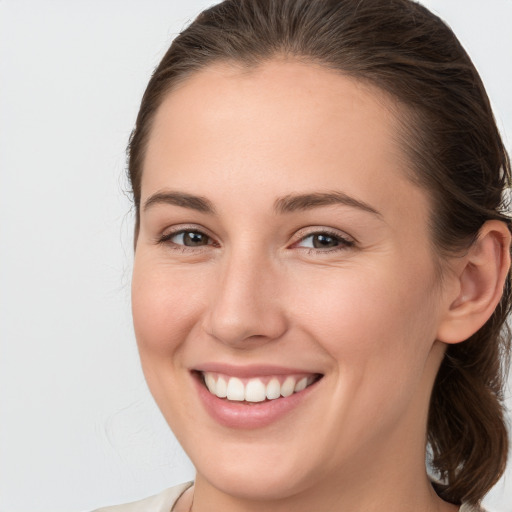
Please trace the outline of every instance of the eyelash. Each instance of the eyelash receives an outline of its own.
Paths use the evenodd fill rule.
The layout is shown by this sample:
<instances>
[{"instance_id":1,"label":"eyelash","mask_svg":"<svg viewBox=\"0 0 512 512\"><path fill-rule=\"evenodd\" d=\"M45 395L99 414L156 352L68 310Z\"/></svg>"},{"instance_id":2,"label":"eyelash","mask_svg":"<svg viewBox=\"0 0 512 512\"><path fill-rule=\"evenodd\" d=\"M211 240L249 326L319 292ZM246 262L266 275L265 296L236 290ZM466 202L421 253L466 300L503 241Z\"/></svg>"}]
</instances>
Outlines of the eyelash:
<instances>
[{"instance_id":1,"label":"eyelash","mask_svg":"<svg viewBox=\"0 0 512 512\"><path fill-rule=\"evenodd\" d=\"M336 252L346 250L355 246L356 242L352 239L342 235L338 232L332 231L324 228L305 233L295 242L291 246L306 252L308 254L322 254ZM161 236L157 241L158 244L167 245L172 249L184 253L192 251L196 253L210 246L219 247L219 244L213 241L211 237L199 229L189 228L182 228L167 233ZM301 247L297 245L310 237L322 235L337 240L338 245L324 249L311 247ZM179 244L171 241L176 235L191 233L207 237L209 241L214 242L199 246L187 246L183 244Z\"/></svg>"},{"instance_id":2,"label":"eyelash","mask_svg":"<svg viewBox=\"0 0 512 512\"><path fill-rule=\"evenodd\" d=\"M320 253L322 254L343 251L351 248L355 246L355 241L352 239L337 232L325 228L306 233L296 242L292 245L302 250L305 250L309 254L316 254ZM299 247L298 244L311 237L319 236L320 235L326 236L337 241L338 245L322 249L321 248L307 247Z\"/></svg>"},{"instance_id":3,"label":"eyelash","mask_svg":"<svg viewBox=\"0 0 512 512\"><path fill-rule=\"evenodd\" d=\"M202 231L191 227L192 228L183 228L172 231L165 234L160 237L157 241L158 244L166 245L173 250L178 251L184 253L192 251L197 254L199 250L203 250L212 244L215 248L219 246L217 243L209 244L202 246L187 246L183 244L178 244L170 240L180 234L192 233L201 235L205 237L210 241L212 241L211 237Z\"/></svg>"}]
</instances>

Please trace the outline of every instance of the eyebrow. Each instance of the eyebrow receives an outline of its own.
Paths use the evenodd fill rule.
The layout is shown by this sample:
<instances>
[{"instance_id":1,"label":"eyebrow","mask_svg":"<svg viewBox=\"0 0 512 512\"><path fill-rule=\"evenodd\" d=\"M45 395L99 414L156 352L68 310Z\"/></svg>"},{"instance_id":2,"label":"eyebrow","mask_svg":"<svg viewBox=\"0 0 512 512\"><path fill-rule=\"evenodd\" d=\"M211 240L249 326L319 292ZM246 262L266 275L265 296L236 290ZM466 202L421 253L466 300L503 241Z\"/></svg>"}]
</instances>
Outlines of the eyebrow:
<instances>
[{"instance_id":1,"label":"eyebrow","mask_svg":"<svg viewBox=\"0 0 512 512\"><path fill-rule=\"evenodd\" d=\"M304 194L291 194L277 199L274 203L274 210L278 213L287 213L312 209L325 206L338 205L344 205L357 208L381 217L382 215L375 208L364 202L339 191L331 191L329 192L316 192ZM173 205L198 211L202 213L211 214L215 214L215 209L212 203L207 198L177 191L162 191L152 195L145 201L143 209L145 211L153 206L160 204L164 204Z\"/></svg>"},{"instance_id":2,"label":"eyebrow","mask_svg":"<svg viewBox=\"0 0 512 512\"><path fill-rule=\"evenodd\" d=\"M212 203L207 198L181 192L171 191L165 191L163 192L158 192L152 195L145 201L143 209L145 211L151 207L160 204L164 204L173 205L195 210L204 213L211 214L215 214L215 209Z\"/></svg>"},{"instance_id":3,"label":"eyebrow","mask_svg":"<svg viewBox=\"0 0 512 512\"><path fill-rule=\"evenodd\" d=\"M307 210L319 207L335 205L344 205L357 208L375 215L382 217L381 213L368 204L360 200L354 198L340 191L332 191L328 192L319 192L296 195L288 195L276 200L274 204L274 209L279 213L286 213L303 210Z\"/></svg>"}]
</instances>

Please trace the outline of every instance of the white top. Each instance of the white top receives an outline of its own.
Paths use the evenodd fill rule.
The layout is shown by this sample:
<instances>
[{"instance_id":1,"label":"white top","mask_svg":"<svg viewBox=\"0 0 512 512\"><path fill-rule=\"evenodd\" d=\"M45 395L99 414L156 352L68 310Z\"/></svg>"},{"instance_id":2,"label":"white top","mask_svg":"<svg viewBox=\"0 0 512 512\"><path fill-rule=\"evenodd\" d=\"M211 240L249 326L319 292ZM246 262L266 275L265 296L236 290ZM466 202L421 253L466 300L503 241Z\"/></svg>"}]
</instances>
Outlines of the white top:
<instances>
[{"instance_id":1,"label":"white top","mask_svg":"<svg viewBox=\"0 0 512 512\"><path fill-rule=\"evenodd\" d=\"M171 512L179 497L189 488L193 485L193 482L188 482L165 490L157 495L153 496L134 502L125 504L105 507L92 512ZM474 507L464 503L460 508L458 512L486 512L480 507Z\"/></svg>"},{"instance_id":2,"label":"white top","mask_svg":"<svg viewBox=\"0 0 512 512\"><path fill-rule=\"evenodd\" d=\"M179 497L189 488L193 485L193 482L188 482L167 489L158 494L135 502L119 505L110 506L98 509L92 512L171 512Z\"/></svg>"}]
</instances>

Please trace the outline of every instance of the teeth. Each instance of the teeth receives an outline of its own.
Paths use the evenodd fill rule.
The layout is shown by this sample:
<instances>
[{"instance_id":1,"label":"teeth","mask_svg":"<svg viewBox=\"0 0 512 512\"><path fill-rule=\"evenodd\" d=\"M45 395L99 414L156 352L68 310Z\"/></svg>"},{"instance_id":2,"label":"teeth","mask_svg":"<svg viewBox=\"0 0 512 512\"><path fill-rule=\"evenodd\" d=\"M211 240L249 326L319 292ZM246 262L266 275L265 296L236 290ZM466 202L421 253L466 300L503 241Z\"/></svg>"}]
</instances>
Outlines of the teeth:
<instances>
[{"instance_id":1,"label":"teeth","mask_svg":"<svg viewBox=\"0 0 512 512\"><path fill-rule=\"evenodd\" d=\"M283 397L287 397L293 394L295 386L296 381L295 378L290 376L291 377L287 377L281 387L281 394Z\"/></svg>"},{"instance_id":2,"label":"teeth","mask_svg":"<svg viewBox=\"0 0 512 512\"><path fill-rule=\"evenodd\" d=\"M266 385L260 378L253 378L246 380L245 384L240 378L223 376L205 371L203 375L206 387L213 394L220 398L226 398L233 401L262 402L266 400L273 400L278 398L291 396L292 394L303 390L315 381L313 376L303 377L287 376L282 383L277 377L272 377Z\"/></svg>"},{"instance_id":3,"label":"teeth","mask_svg":"<svg viewBox=\"0 0 512 512\"><path fill-rule=\"evenodd\" d=\"M305 377L303 378L297 382L296 386L295 384L294 392L298 392L301 391L307 387L308 381L307 377Z\"/></svg>"},{"instance_id":4,"label":"teeth","mask_svg":"<svg viewBox=\"0 0 512 512\"><path fill-rule=\"evenodd\" d=\"M221 398L225 398L227 395L227 385L226 381L223 377L219 377L217 381L215 390L214 394L218 397Z\"/></svg>"},{"instance_id":5,"label":"teeth","mask_svg":"<svg viewBox=\"0 0 512 512\"><path fill-rule=\"evenodd\" d=\"M266 398L266 388L262 381L258 379L250 379L245 388L245 400L251 402L263 402Z\"/></svg>"},{"instance_id":6,"label":"teeth","mask_svg":"<svg viewBox=\"0 0 512 512\"><path fill-rule=\"evenodd\" d=\"M239 379L232 376L229 380L227 387L227 396L228 400L239 401L244 401L245 397L245 391L243 382Z\"/></svg>"},{"instance_id":7,"label":"teeth","mask_svg":"<svg viewBox=\"0 0 512 512\"><path fill-rule=\"evenodd\" d=\"M216 382L214 376L211 374L205 374L205 383L208 389L212 394L216 394Z\"/></svg>"},{"instance_id":8,"label":"teeth","mask_svg":"<svg viewBox=\"0 0 512 512\"><path fill-rule=\"evenodd\" d=\"M281 395L281 387L278 379L276 378L272 378L267 385L266 392L266 397L270 400L279 398Z\"/></svg>"}]
</instances>

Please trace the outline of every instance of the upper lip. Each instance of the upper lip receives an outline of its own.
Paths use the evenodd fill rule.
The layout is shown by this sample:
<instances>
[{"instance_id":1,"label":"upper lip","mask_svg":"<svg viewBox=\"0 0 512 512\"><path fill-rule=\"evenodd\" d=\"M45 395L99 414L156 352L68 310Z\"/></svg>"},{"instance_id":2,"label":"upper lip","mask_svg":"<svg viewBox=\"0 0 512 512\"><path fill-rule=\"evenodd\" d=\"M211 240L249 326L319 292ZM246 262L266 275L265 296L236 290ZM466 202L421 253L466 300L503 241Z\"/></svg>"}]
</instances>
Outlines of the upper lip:
<instances>
[{"instance_id":1,"label":"upper lip","mask_svg":"<svg viewBox=\"0 0 512 512\"><path fill-rule=\"evenodd\" d=\"M307 370L303 368L295 368L273 365L260 364L244 365L234 365L222 363L208 362L194 367L192 370L199 372L212 372L240 378L249 378L261 376L282 375L309 374L314 375L320 373L315 371Z\"/></svg>"}]
</instances>

